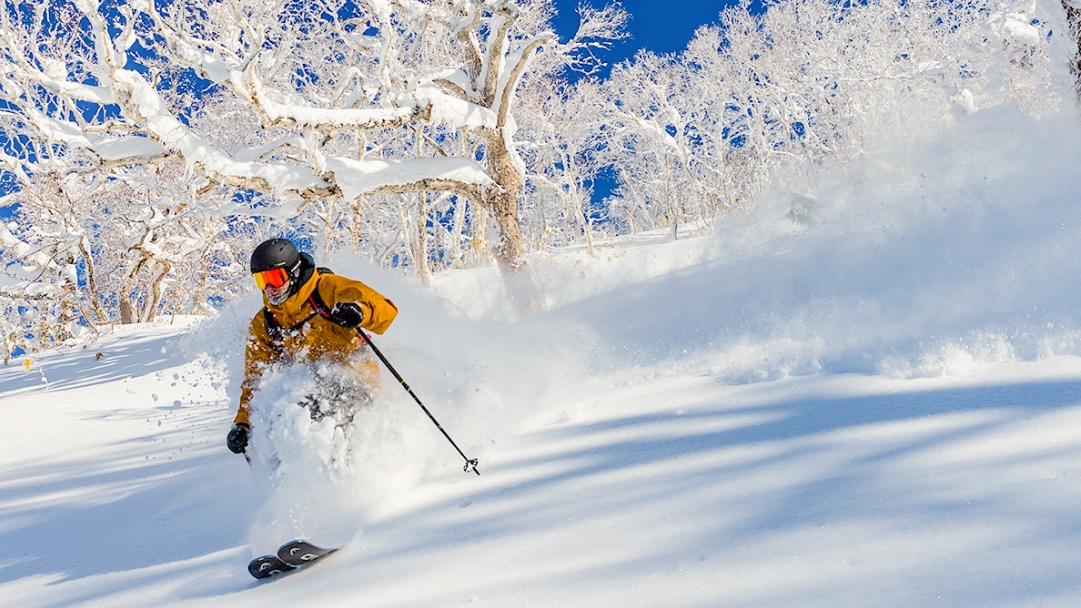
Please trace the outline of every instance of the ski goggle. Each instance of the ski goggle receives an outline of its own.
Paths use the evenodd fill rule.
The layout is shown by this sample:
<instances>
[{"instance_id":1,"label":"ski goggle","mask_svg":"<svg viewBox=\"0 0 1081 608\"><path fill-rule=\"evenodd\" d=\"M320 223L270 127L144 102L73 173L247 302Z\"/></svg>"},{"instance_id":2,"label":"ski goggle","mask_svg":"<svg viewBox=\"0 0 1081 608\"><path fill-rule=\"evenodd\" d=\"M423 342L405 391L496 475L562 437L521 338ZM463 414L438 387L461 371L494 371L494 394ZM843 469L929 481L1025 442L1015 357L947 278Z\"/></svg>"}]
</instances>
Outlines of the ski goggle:
<instances>
[{"instance_id":1,"label":"ski goggle","mask_svg":"<svg viewBox=\"0 0 1081 608\"><path fill-rule=\"evenodd\" d=\"M289 280L289 276L287 272L284 268L275 268L268 270L254 273L253 277L257 285L260 290L265 290L267 286L275 288L279 288L286 284Z\"/></svg>"}]
</instances>

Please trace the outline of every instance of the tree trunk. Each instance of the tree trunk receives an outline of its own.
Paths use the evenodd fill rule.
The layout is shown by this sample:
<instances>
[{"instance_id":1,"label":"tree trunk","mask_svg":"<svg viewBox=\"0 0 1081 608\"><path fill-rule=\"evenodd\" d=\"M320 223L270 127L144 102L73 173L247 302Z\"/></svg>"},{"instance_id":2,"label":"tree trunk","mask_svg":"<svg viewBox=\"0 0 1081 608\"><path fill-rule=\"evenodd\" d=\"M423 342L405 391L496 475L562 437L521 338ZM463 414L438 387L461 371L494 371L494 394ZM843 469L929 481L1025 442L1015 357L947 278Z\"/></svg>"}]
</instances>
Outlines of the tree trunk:
<instances>
[{"instance_id":1,"label":"tree trunk","mask_svg":"<svg viewBox=\"0 0 1081 608\"><path fill-rule=\"evenodd\" d=\"M96 271L93 257L90 252L91 248L85 235L79 242L78 247L86 266L86 281L91 300L91 306L96 318L94 323L99 324L105 324L108 320L108 316L101 303L99 295L100 291L96 281Z\"/></svg>"},{"instance_id":2,"label":"tree trunk","mask_svg":"<svg viewBox=\"0 0 1081 608\"><path fill-rule=\"evenodd\" d=\"M157 264L159 270L157 276L153 279L151 293L151 300L148 304L147 309L144 315L144 322L153 322L156 318L157 313L163 299L165 291L165 282L172 270L172 265L167 262Z\"/></svg>"},{"instance_id":3,"label":"tree trunk","mask_svg":"<svg viewBox=\"0 0 1081 608\"><path fill-rule=\"evenodd\" d=\"M519 221L517 198L522 186L522 179L513 162L502 136L497 132L495 136L487 138L489 170L497 185L484 191L484 205L492 213L500 232L500 240L494 251L497 263L507 293L515 312L520 314L540 311L543 307L543 297L526 261L526 245Z\"/></svg>"},{"instance_id":4,"label":"tree trunk","mask_svg":"<svg viewBox=\"0 0 1081 608\"><path fill-rule=\"evenodd\" d=\"M137 319L136 320L135 308L131 301L130 296L125 293L121 293L119 296L120 319L122 324L126 325L135 323Z\"/></svg>"},{"instance_id":5,"label":"tree trunk","mask_svg":"<svg viewBox=\"0 0 1081 608\"><path fill-rule=\"evenodd\" d=\"M1081 97L1081 9L1069 0L1061 0L1066 12L1067 18L1076 46L1071 67L1076 80L1075 84L1077 92Z\"/></svg>"},{"instance_id":6,"label":"tree trunk","mask_svg":"<svg viewBox=\"0 0 1081 608\"><path fill-rule=\"evenodd\" d=\"M417 194L417 220L415 230L416 235L414 259L417 278L422 286L429 287L431 283L432 277L428 252L429 246L429 238L427 226L427 221L430 208L428 200L428 193L422 192Z\"/></svg>"},{"instance_id":7,"label":"tree trunk","mask_svg":"<svg viewBox=\"0 0 1081 608\"><path fill-rule=\"evenodd\" d=\"M137 250L142 257L136 263L130 271L127 279L123 281L121 291L118 295L121 320L121 324L127 325L136 323L140 321L133 297L133 293L137 282L137 275L143 268L147 261L145 255L141 250Z\"/></svg>"}]
</instances>

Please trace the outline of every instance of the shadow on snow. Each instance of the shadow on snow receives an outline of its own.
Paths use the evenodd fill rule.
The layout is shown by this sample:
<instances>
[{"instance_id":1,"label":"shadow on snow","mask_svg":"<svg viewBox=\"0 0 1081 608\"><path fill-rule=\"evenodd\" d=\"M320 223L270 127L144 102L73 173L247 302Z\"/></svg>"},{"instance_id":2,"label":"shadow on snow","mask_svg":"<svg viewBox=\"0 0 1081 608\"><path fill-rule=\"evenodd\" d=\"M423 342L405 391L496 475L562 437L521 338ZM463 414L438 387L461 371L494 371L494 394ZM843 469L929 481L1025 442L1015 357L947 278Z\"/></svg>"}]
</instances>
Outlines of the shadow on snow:
<instances>
[{"instance_id":1,"label":"shadow on snow","mask_svg":"<svg viewBox=\"0 0 1081 608\"><path fill-rule=\"evenodd\" d=\"M225 458L219 445L193 447L184 452L174 446L156 447L150 437L115 444L108 455L80 460L44 462L9 468L0 474L3 514L0 518L0 546L7 548L0 564L0 584L34 575L63 573L58 582L114 572L133 570L200 557L245 543L247 495L233 483L247 478L232 469L244 465ZM186 435L191 431L175 431L175 435Z\"/></svg>"},{"instance_id":2,"label":"shadow on snow","mask_svg":"<svg viewBox=\"0 0 1081 608\"><path fill-rule=\"evenodd\" d=\"M422 552L432 545L472 544L528 530L568 524L566 483L573 483L578 516L597 518L659 505L702 504L702 495L717 496L717 510L731 509L745 514L743 518L702 521L693 538L683 540L668 556L660 546L654 556L615 556L604 568L627 571L647 562L683 560L724 551L777 534L858 520L899 521L925 516L935 526L998 513L1005 500L1036 499L1007 489L1002 496L950 495L925 479L926 463L906 469L906 458L980 439L993 432L1007 430L1028 418L1081 405L1081 381L1070 380L944 389L913 393L802 399L746 407L715 403L693 407L688 413L661 412L547 429L526 437L532 445L554 446L544 454L504 463L498 466L519 482L482 491L462 502L461 496L429 508L436 510L467 506L500 505L498 517L483 508L452 518L428 520L413 512L380 523L379 527L428 526L387 554L391 556ZM836 441L854 443L855 430L961 413L985 414L957 424L929 425L880 440L880 445L860 445L851 458L837 458ZM1059 543L1062 537L1081 537L1081 526L1071 510L1046 506L1025 519ZM979 458L954 466L992 476L1003 463L1016 464L1028 458L1080 456L1081 448L1055 445L994 459ZM695 427L750 414L767 414L742 426L696 432ZM1040 595L1079 587L1080 583L1072 576L1040 585ZM762 470L781 472L783 483L758 487ZM698 457L692 470L682 467L669 476L662 467ZM975 560L986 547L955 547L955 551ZM724 455L747 448L751 457L729 458ZM640 476L609 475L643 467ZM815 457L832 455L824 465ZM842 441L830 434L847 432ZM559 449L566 440L576 447Z\"/></svg>"}]
</instances>

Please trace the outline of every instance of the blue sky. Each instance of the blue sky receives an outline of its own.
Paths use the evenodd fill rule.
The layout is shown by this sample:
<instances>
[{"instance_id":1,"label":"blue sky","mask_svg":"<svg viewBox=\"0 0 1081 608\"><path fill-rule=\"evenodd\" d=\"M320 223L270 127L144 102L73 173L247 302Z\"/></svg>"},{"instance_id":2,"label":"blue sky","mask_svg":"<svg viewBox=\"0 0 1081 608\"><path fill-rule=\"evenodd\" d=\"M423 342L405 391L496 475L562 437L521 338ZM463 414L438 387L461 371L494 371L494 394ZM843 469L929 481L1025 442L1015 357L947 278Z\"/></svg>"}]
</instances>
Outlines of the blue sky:
<instances>
[{"instance_id":1,"label":"blue sky","mask_svg":"<svg viewBox=\"0 0 1081 608\"><path fill-rule=\"evenodd\" d=\"M678 0L671 2L652 0L624 0L620 2L632 17L627 29L632 37L615 43L611 51L605 59L607 63L613 64L632 56L638 50L643 48L658 53L673 53L685 49L695 30L705 24L717 22L718 15L727 6L736 4L735 0ZM600 7L608 3L604 0L556 0L559 14L553 23L562 39L572 35L579 22L574 9L582 2Z\"/></svg>"}]
</instances>

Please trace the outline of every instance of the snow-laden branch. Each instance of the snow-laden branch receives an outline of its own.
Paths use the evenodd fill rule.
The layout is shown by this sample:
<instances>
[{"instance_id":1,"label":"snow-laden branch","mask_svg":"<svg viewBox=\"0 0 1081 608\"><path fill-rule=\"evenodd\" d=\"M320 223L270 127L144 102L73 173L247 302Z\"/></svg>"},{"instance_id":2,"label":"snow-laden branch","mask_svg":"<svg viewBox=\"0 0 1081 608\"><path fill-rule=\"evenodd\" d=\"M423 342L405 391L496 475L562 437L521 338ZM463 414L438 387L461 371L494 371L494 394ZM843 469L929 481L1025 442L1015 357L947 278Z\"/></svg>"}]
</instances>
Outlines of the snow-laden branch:
<instances>
[{"instance_id":1,"label":"snow-laden branch","mask_svg":"<svg viewBox=\"0 0 1081 608\"><path fill-rule=\"evenodd\" d=\"M123 102L132 118L143 124L145 129L164 147L177 154L184 162L214 181L240 188L264 191L285 195L307 197L330 194L334 186L316 175L311 168L279 162L259 162L238 160L197 135L170 112L158 93L138 73L128 70L116 70L111 77L124 96Z\"/></svg>"},{"instance_id":2,"label":"snow-laden branch","mask_svg":"<svg viewBox=\"0 0 1081 608\"><path fill-rule=\"evenodd\" d=\"M418 87L411 94L418 102L423 104L429 109L431 122L454 129L473 131L498 128L498 117L491 109L447 94L436 84L430 83Z\"/></svg>"},{"instance_id":3,"label":"snow-laden branch","mask_svg":"<svg viewBox=\"0 0 1081 608\"><path fill-rule=\"evenodd\" d=\"M329 158L327 162L327 168L340 188L345 199L352 200L366 194L379 194L405 192L448 190L468 195L475 200L480 200L480 192L482 188L494 186L494 182L478 163L462 158L434 158L399 160L374 160L360 161L343 158Z\"/></svg>"}]
</instances>

